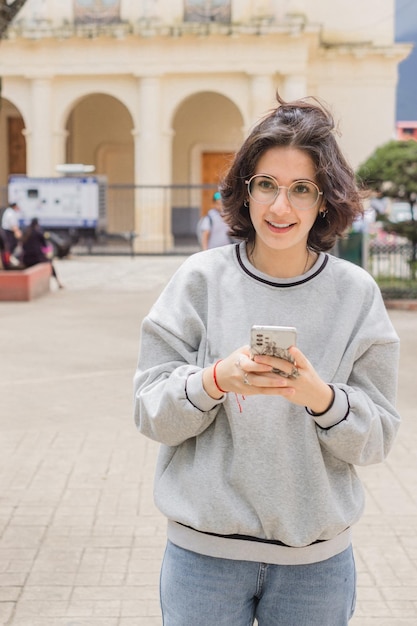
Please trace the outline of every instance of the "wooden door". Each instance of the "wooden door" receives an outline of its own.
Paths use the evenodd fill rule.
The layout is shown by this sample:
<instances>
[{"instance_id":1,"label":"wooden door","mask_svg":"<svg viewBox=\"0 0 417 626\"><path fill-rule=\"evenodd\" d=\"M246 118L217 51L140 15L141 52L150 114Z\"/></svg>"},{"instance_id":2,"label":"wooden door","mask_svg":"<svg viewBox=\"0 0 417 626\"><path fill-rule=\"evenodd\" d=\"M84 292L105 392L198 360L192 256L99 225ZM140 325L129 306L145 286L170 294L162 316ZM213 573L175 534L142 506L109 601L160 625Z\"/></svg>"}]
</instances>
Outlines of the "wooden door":
<instances>
[{"instance_id":1,"label":"wooden door","mask_svg":"<svg viewBox=\"0 0 417 626\"><path fill-rule=\"evenodd\" d=\"M26 143L25 138L22 132L24 128L23 118L19 117L8 117L7 121L8 125L8 144L9 166L9 174L26 174Z\"/></svg>"},{"instance_id":2,"label":"wooden door","mask_svg":"<svg viewBox=\"0 0 417 626\"><path fill-rule=\"evenodd\" d=\"M235 153L227 152L206 152L202 154L202 177L201 175L202 184L206 185L210 184L217 185L228 170ZM203 190L202 197L201 215L205 215L212 206L214 189L212 190Z\"/></svg>"}]
</instances>

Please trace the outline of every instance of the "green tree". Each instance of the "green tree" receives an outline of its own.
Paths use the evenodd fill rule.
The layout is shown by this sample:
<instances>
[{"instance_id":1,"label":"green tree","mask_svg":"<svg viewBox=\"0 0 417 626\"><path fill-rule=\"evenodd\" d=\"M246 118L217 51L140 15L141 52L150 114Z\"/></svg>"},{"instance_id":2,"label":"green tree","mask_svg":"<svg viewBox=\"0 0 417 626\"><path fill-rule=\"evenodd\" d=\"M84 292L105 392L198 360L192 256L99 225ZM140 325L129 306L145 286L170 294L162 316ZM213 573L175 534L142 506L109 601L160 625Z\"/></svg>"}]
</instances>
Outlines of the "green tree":
<instances>
[{"instance_id":1,"label":"green tree","mask_svg":"<svg viewBox=\"0 0 417 626\"><path fill-rule=\"evenodd\" d=\"M417 269L417 222L414 216L414 208L417 198L417 142L413 140L405 141L392 140L379 147L357 170L357 177L364 186L370 190L383 193L386 197L400 199L409 203L410 209L410 218L406 221L397 223L391 222L387 216L382 216L385 231L395 233L410 240L412 250L409 262L412 280L415 280Z\"/></svg>"}]
</instances>

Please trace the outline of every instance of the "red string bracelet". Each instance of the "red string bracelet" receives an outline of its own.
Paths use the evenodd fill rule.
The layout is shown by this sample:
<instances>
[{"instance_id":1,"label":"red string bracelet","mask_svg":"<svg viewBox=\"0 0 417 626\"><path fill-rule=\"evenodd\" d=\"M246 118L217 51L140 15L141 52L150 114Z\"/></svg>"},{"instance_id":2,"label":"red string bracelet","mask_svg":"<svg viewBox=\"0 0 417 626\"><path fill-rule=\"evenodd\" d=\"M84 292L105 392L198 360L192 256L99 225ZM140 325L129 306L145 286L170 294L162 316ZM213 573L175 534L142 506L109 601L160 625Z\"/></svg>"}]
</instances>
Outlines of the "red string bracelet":
<instances>
[{"instance_id":1,"label":"red string bracelet","mask_svg":"<svg viewBox=\"0 0 417 626\"><path fill-rule=\"evenodd\" d=\"M213 373L213 379L216 387L221 393L226 394L227 392L220 387L217 380L216 371L218 364L224 359L220 359L214 364Z\"/></svg>"}]
</instances>

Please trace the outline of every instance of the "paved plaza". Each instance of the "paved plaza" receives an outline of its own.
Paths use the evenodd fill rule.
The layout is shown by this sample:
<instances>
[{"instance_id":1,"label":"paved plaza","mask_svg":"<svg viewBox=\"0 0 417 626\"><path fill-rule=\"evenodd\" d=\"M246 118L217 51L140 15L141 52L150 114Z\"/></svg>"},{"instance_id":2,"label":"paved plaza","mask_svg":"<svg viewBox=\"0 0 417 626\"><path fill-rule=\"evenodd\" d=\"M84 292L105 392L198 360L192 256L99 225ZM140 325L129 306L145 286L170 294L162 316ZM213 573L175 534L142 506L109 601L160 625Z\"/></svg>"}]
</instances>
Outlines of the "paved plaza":
<instances>
[{"instance_id":1,"label":"paved plaza","mask_svg":"<svg viewBox=\"0 0 417 626\"><path fill-rule=\"evenodd\" d=\"M170 276L184 259L179 256L107 257L87 256L58 261L55 265L66 288L58 291L52 281L52 293L29 303L0 303L0 626L161 626L158 593L159 569L165 543L165 521L152 503L152 484L157 445L137 433L132 418L132 379L137 360L140 322ZM417 626L417 311L394 311L389 312L402 341L399 401L403 422L395 447L385 464L359 469L367 490L367 509L353 533L358 573L358 604L352 626Z\"/></svg>"}]
</instances>

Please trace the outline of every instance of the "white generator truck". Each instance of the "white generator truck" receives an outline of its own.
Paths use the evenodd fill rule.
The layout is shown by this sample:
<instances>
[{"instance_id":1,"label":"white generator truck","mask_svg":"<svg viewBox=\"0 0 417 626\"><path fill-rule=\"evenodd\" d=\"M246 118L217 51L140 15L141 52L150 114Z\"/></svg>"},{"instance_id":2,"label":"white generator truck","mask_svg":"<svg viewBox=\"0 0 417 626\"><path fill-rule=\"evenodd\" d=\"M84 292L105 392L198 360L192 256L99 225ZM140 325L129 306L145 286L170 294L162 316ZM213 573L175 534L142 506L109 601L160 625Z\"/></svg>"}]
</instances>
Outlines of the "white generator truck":
<instances>
[{"instance_id":1,"label":"white generator truck","mask_svg":"<svg viewBox=\"0 0 417 626\"><path fill-rule=\"evenodd\" d=\"M105 177L88 175L80 176L70 176L43 178L28 177L21 175L11 175L8 182L8 192L9 202L16 202L20 209L20 221L22 229L28 225L33 218L37 218L41 227L51 235L51 241L58 256L62 256L62 249L60 254L59 246L67 248L67 254L71 245L82 239L92 243L99 233L105 231L106 225L106 198L107 182Z\"/></svg>"}]
</instances>

